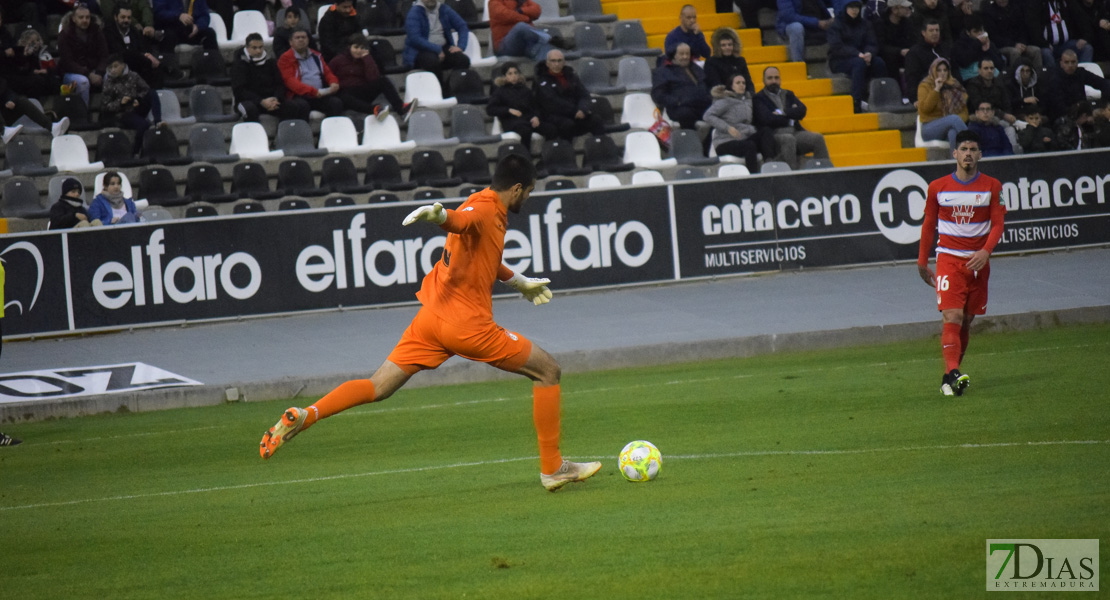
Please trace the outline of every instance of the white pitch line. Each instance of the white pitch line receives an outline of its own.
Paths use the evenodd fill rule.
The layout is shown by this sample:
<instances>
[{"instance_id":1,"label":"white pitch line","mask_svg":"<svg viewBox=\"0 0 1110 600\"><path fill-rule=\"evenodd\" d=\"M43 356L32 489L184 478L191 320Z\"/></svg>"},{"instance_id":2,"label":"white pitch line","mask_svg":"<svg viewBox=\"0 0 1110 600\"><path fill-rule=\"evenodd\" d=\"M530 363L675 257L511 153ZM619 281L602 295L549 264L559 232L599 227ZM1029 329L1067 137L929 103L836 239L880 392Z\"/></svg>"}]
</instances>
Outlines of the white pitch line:
<instances>
[{"instance_id":1,"label":"white pitch line","mask_svg":"<svg viewBox=\"0 0 1110 600\"><path fill-rule=\"evenodd\" d=\"M237 490L261 487L310 483L375 476L414 473L477 466L482 466L529 460L537 460L537 456L513 458L408 468L358 473L343 474L320 477L278 481L261 482L246 484L138 494L83 499L59 502L0 507L0 512L12 510L66 506L98 502L140 499L191 494Z\"/></svg>"},{"instance_id":2,"label":"white pitch line","mask_svg":"<svg viewBox=\"0 0 1110 600\"><path fill-rule=\"evenodd\" d=\"M69 501L0 507L0 512L15 510L67 506L100 502L129 500L237 490L272 486L301 484L375 476L416 473L430 471L483 466L538 459L533 456L448 464L326 476L320 477L193 489L82 499ZM1056 440L1050 441L973 443L946 445L827 450L802 450L746 451L723 453L683 455L667 455L668 460L688 460L767 456L843 455L924 451L931 451L1072 445L1095 445L1110 444L1110 440ZM606 459L612 457L573 457L581 459Z\"/></svg>"}]
</instances>

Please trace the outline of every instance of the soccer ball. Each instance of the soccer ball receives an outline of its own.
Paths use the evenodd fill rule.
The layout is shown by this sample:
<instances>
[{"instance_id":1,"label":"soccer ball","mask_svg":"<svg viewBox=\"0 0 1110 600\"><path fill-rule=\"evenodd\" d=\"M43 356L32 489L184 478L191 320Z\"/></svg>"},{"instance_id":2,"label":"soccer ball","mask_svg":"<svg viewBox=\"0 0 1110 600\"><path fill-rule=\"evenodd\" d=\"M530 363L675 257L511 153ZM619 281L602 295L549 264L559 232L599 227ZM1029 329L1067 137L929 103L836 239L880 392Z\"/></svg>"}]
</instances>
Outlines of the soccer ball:
<instances>
[{"instance_id":1,"label":"soccer ball","mask_svg":"<svg viewBox=\"0 0 1110 600\"><path fill-rule=\"evenodd\" d=\"M645 482L653 480L661 470L662 459L661 454L657 447L648 441L639 440L628 443L621 451L619 455L619 464L622 474L628 481L637 482Z\"/></svg>"}]
</instances>

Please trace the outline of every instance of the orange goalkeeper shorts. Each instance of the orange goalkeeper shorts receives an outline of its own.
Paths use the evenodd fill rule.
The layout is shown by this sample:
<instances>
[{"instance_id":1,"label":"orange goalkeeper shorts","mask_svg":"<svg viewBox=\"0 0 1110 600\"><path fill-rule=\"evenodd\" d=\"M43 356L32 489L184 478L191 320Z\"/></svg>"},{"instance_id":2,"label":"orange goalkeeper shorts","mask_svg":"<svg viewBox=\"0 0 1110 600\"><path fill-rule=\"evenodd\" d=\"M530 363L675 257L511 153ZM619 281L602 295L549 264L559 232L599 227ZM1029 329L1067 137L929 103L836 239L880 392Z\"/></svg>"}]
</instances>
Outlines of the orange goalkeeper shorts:
<instances>
[{"instance_id":1,"label":"orange goalkeeper shorts","mask_svg":"<svg viewBox=\"0 0 1110 600\"><path fill-rule=\"evenodd\" d=\"M484 362L506 371L515 372L525 364L531 353L532 342L519 333L509 331L492 322L472 326L450 323L422 307L387 359L410 374L423 370L436 368L452 356L456 355L473 361Z\"/></svg>"}]
</instances>

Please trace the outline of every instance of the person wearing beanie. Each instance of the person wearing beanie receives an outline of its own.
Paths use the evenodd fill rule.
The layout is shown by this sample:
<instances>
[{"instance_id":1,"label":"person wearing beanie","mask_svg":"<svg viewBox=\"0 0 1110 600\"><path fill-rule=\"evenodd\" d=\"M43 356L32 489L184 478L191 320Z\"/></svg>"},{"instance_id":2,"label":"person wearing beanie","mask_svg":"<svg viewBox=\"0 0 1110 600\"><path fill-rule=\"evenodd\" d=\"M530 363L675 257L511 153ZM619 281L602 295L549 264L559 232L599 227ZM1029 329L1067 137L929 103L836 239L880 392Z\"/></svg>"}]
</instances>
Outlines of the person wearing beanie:
<instances>
[{"instance_id":1,"label":"person wearing beanie","mask_svg":"<svg viewBox=\"0 0 1110 600\"><path fill-rule=\"evenodd\" d=\"M83 199L83 189L81 183L75 178L69 178L63 181L61 197L51 206L48 229L62 229L88 226L92 224L89 218Z\"/></svg>"}]
</instances>

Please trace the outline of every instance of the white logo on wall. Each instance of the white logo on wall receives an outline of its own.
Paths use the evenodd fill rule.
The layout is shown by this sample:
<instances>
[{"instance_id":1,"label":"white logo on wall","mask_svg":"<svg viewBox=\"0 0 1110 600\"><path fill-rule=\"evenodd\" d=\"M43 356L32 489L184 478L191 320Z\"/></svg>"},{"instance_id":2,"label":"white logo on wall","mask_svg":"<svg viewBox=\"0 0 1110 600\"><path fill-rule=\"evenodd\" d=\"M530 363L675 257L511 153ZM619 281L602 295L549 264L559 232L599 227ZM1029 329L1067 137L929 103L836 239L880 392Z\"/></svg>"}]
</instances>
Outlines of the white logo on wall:
<instances>
[{"instance_id":1,"label":"white logo on wall","mask_svg":"<svg viewBox=\"0 0 1110 600\"><path fill-rule=\"evenodd\" d=\"M20 300L16 299L6 303L4 307L5 310L13 307L18 309L21 314L25 314L33 309L39 295L44 279L44 262L41 254L38 248L29 242L21 241L13 244L4 249L0 254L0 257L14 250L22 250L28 252L34 260L36 267L36 273L37 277L33 295L28 306L25 308Z\"/></svg>"},{"instance_id":2,"label":"white logo on wall","mask_svg":"<svg viewBox=\"0 0 1110 600\"><path fill-rule=\"evenodd\" d=\"M872 213L878 228L887 239L899 244L917 244L920 238L920 229L924 214L928 184L921 176L911 170L899 169L887 173L876 186L872 198Z\"/></svg>"},{"instance_id":3,"label":"white logo on wall","mask_svg":"<svg viewBox=\"0 0 1110 600\"><path fill-rule=\"evenodd\" d=\"M139 390L183 386L196 386L202 383L144 363L138 362L113 365L32 371L0 375L0 404L34 402Z\"/></svg>"}]
</instances>

